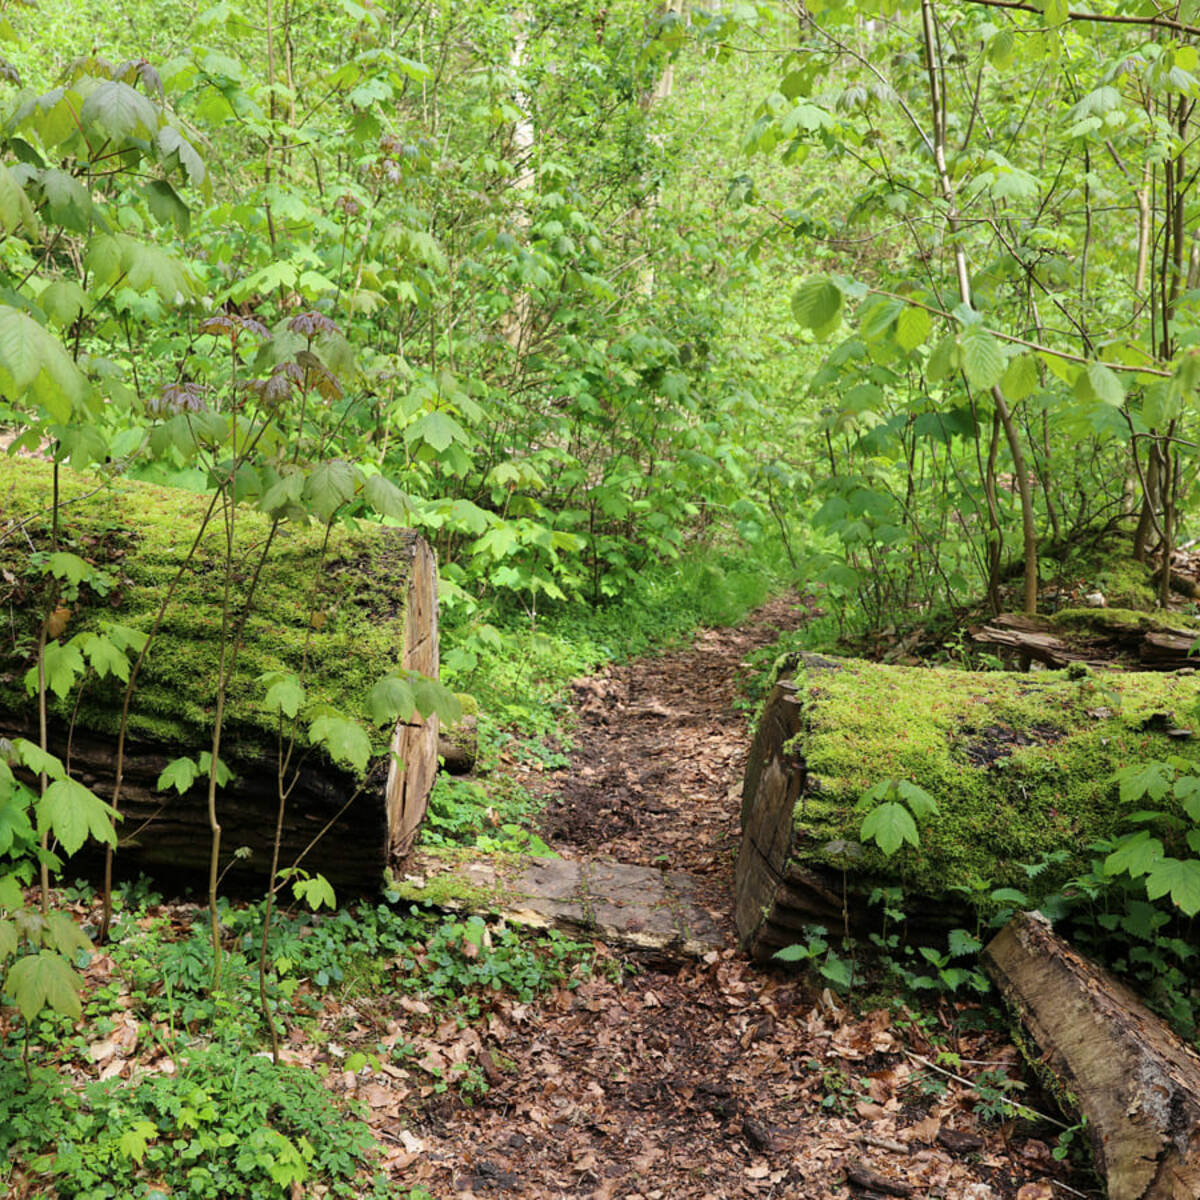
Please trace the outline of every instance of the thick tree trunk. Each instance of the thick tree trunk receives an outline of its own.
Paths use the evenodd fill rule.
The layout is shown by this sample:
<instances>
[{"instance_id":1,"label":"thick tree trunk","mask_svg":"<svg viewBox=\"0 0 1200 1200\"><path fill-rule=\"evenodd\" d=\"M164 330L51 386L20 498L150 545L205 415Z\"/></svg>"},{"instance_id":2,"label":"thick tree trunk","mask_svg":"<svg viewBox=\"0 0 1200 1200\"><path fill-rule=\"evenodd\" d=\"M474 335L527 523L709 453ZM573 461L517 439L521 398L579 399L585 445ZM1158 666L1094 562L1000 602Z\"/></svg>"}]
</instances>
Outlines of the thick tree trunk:
<instances>
[{"instance_id":1,"label":"thick tree trunk","mask_svg":"<svg viewBox=\"0 0 1200 1200\"><path fill-rule=\"evenodd\" d=\"M1011 921L984 950L984 964L1037 1050L1037 1067L1049 1073L1055 1090L1066 1104L1087 1118L1086 1130L1110 1200L1191 1200L1200 1195L1200 1057L1109 973L1083 957L1034 916L1025 913Z\"/></svg>"},{"instance_id":2,"label":"thick tree trunk","mask_svg":"<svg viewBox=\"0 0 1200 1200\"><path fill-rule=\"evenodd\" d=\"M362 524L357 530L283 524L275 536L247 610L247 594L270 523L247 507L239 514L233 564L235 616L245 618L220 753L235 777L217 793L228 880L260 883L269 870L280 784L289 790L280 863L323 873L342 888L371 890L381 883L384 869L407 854L423 817L437 764L438 720L402 722L383 733L369 725L365 695L379 678L401 669L436 678L438 670L436 564L429 546L413 532ZM210 742L224 569L224 531L214 526L187 558L208 503L206 496L122 481L105 486L66 474L60 520L61 545L105 570L113 584L103 596L86 587L63 610L62 642L114 622L148 633L157 622L161 600L176 575L180 584L153 637L130 709L120 808L118 872L145 870L165 880L206 869L209 843L204 778L183 795L155 787L161 770L176 757L196 757ZM34 656L46 596L28 572L30 553L46 547L49 468L40 462L0 459L0 597L9 613L0 665L0 737L36 737L36 706L22 683ZM111 799L124 684L89 674L80 687L52 703L51 751L102 798ZM272 676L289 673L302 683L307 705L326 705L355 722L370 736L372 753L367 770L359 773L306 744L311 707L293 724L262 705Z\"/></svg>"},{"instance_id":3,"label":"thick tree trunk","mask_svg":"<svg viewBox=\"0 0 1200 1200\"><path fill-rule=\"evenodd\" d=\"M1131 760L1168 758L1190 734L1178 727L1194 703L1195 680L1146 671L1072 677L1066 671L1026 674L901 667L805 654L794 660L794 678L782 678L769 696L749 756L743 793L741 846L736 869L736 919L747 952L762 960L784 945L802 940L806 925L822 925L830 932L879 928L881 908L868 900L878 887L901 887L907 926L943 929L968 917L966 897L981 878L994 886L1028 887L1024 866L1061 851L1065 858L1048 872L1063 879L1088 867L1086 845L1123 828L1114 771ZM860 840L864 811L855 807L867 789L890 780L914 783L935 799L939 812L917 823L920 845L904 845L890 858Z\"/></svg>"}]
</instances>

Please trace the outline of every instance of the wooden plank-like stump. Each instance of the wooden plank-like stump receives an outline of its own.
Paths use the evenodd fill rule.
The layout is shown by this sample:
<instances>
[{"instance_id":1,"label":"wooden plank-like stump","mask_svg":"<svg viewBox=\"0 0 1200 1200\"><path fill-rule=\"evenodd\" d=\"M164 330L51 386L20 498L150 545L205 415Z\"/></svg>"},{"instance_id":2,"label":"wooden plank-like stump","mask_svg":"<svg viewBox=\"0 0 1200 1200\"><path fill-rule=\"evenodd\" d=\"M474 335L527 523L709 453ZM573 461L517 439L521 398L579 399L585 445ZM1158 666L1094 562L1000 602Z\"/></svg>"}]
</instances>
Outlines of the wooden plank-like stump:
<instances>
[{"instance_id":1,"label":"wooden plank-like stump","mask_svg":"<svg viewBox=\"0 0 1200 1200\"><path fill-rule=\"evenodd\" d=\"M230 618L244 629L229 690L221 753L236 777L217 794L223 853L232 880L259 881L269 868L282 757L287 757L291 728L262 704L271 671L301 677L309 704L324 704L359 722L372 741L368 770L361 774L306 745L303 723L286 772L291 789L284 826L281 866L304 854L303 867L323 873L342 888L370 890L379 885L385 868L407 853L422 819L437 766L438 721L416 718L379 731L367 721L366 693L380 677L401 668L435 678L438 672L437 567L431 548L415 532L366 523L333 529L284 521L273 531L269 518L242 504L236 514ZM209 833L203 782L181 795L156 789L159 773L170 760L208 750L215 710L225 571L225 529L218 514L191 555L210 497L123 480L106 483L61 469L59 545L105 571L110 586L102 592L88 586L59 602L62 642L109 621L144 631L152 629L162 598L178 575L177 588L140 674L129 717L117 860L121 872L144 870L170 880L207 867ZM37 739L36 704L25 688L48 598L40 577L29 571L31 553L50 549L51 468L41 461L0 458L0 594L6 614L0 663L0 737ZM87 677L82 688L51 703L51 750L69 762L72 774L110 799L124 687L118 680Z\"/></svg>"},{"instance_id":2,"label":"wooden plank-like stump","mask_svg":"<svg viewBox=\"0 0 1200 1200\"><path fill-rule=\"evenodd\" d=\"M1200 1195L1200 1056L1153 1014L1122 983L1057 937L1041 919L1023 913L1007 925L984 950L984 964L1037 1050L1037 1067L1048 1072L1063 1102L1087 1118L1086 1130L1097 1166L1106 1181L1109 1200L1193 1200Z\"/></svg>"},{"instance_id":3,"label":"wooden plank-like stump","mask_svg":"<svg viewBox=\"0 0 1200 1200\"><path fill-rule=\"evenodd\" d=\"M1114 772L1129 762L1166 758L1185 751L1192 735L1183 727L1200 690L1194 675L1144 672L1099 675L1083 670L1024 674L894 666L801 654L783 675L766 702L747 764L742 807L742 841L736 869L736 911L740 940L760 960L802 937L806 926L817 924L836 934L846 923L860 930L877 926L880 905L871 910L867 898L878 887L900 887L908 924L942 929L969 918L968 895L981 879L988 888L1030 886L1022 865L1055 856L1038 882L1047 886L1087 868L1088 844L1123 828ZM912 781L934 797L941 811L920 824L920 846L906 846L890 859L858 842L863 814L854 808L866 789L887 779Z\"/></svg>"}]
</instances>

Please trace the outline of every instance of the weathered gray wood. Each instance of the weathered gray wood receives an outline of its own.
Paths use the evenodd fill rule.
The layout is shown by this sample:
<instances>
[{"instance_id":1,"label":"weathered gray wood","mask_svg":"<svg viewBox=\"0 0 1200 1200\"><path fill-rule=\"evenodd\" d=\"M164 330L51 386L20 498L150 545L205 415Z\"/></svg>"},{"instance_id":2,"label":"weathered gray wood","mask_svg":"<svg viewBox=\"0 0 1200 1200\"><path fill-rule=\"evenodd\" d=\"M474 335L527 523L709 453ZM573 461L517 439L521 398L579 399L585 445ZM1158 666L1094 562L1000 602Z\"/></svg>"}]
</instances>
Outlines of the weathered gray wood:
<instances>
[{"instance_id":1,"label":"weathered gray wood","mask_svg":"<svg viewBox=\"0 0 1200 1200\"><path fill-rule=\"evenodd\" d=\"M1051 1074L1063 1101L1087 1118L1086 1130L1110 1200L1193 1200L1200 1195L1200 1056L1153 1014L1119 980L1078 953L1036 916L1022 913L1007 925L984 950L984 965L1020 1021L1037 1054L1037 1066Z\"/></svg>"}]
</instances>

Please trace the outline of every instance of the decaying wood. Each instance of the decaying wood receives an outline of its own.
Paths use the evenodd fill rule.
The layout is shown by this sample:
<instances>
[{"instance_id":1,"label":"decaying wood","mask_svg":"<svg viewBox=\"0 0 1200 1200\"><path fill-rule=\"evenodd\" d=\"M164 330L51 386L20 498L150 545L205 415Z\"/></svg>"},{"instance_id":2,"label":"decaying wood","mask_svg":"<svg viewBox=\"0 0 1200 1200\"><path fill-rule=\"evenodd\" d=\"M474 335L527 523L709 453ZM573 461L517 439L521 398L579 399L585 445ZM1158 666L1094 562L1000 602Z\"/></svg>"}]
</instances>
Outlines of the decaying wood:
<instances>
[{"instance_id":1,"label":"decaying wood","mask_svg":"<svg viewBox=\"0 0 1200 1200\"><path fill-rule=\"evenodd\" d=\"M474 770L478 754L478 720L474 714L465 714L459 722L452 727L441 730L438 742L438 754L443 767L449 774L456 775L468 774Z\"/></svg>"},{"instance_id":2,"label":"decaying wood","mask_svg":"<svg viewBox=\"0 0 1200 1200\"><path fill-rule=\"evenodd\" d=\"M414 532L369 526L333 531L326 545L320 529L282 526L272 534L268 519L247 508L238 511L235 566L239 588L251 577L257 551L271 539L277 554L266 559L234 682L220 754L235 776L217 795L229 882L259 883L269 869L277 808L281 751L279 719L257 705L265 686L256 676L265 662L302 676L310 700L337 702L349 676L377 679L399 668L436 678L438 671L436 563L429 545ZM145 871L169 880L207 869L209 833L204 780L181 795L156 789L159 773L175 757L194 757L208 745L216 664L208 660L220 631L224 534L217 521L184 570L192 589L186 602L174 604L152 644L133 696L121 794L117 872ZM281 863L319 871L342 889L371 890L382 882L384 869L406 855L424 814L437 765L438 722L397 722L389 746L381 736L364 775L300 744L291 757ZM146 630L152 627L160 595L184 562L207 505L207 497L125 481L103 488L63 471L60 537L117 581L110 593L73 600L64 639L110 620ZM39 511L47 464L0 458L0 494L11 501L0 520L0 584L10 619L0 664L0 737L38 739L36 709L21 683L34 655L45 595L22 584L30 550L44 548L47 526ZM116 730L124 691L118 680L88 678L77 710L72 696L51 713L49 748L104 799L111 799L116 771Z\"/></svg>"},{"instance_id":3,"label":"decaying wood","mask_svg":"<svg viewBox=\"0 0 1200 1200\"><path fill-rule=\"evenodd\" d=\"M1158 672L1022 674L905 667L800 654L794 679L782 678L769 695L749 754L742 797L742 838L735 874L737 928L744 948L759 961L803 939L814 924L833 934L879 930L880 906L869 898L879 887L902 886L908 931L943 931L966 918L972 870L999 884L1022 885L1022 865L1049 853L1082 856L1081 828L1098 837L1115 832L1122 818L1112 775L1134 753L1165 758L1193 733L1180 726L1194 702L1194 678ZM854 809L864 791L890 777L917 785L939 804L938 819L922 823L919 847L905 847L892 860L859 843L863 815ZM982 854L988 860L967 868L961 864Z\"/></svg>"},{"instance_id":4,"label":"decaying wood","mask_svg":"<svg viewBox=\"0 0 1200 1200\"><path fill-rule=\"evenodd\" d=\"M1035 617L1022 614L1002 614L984 625L970 628L973 641L1018 654L1056 669L1079 663L1097 666L1115 665L1156 670L1177 670L1195 666L1197 661L1191 653L1200 631L1190 632L1150 614L1132 614L1122 617L1111 611L1097 610L1091 622L1082 611L1051 617Z\"/></svg>"},{"instance_id":5,"label":"decaying wood","mask_svg":"<svg viewBox=\"0 0 1200 1200\"><path fill-rule=\"evenodd\" d=\"M1139 1001L1128 988L1054 934L1041 919L1025 913L1011 921L984 950L985 966L1037 1049L1038 1063L1056 1079L1061 1095L1087 1119L1086 1130L1110 1200L1193 1200L1200 1195L1200 1057Z\"/></svg>"}]
</instances>

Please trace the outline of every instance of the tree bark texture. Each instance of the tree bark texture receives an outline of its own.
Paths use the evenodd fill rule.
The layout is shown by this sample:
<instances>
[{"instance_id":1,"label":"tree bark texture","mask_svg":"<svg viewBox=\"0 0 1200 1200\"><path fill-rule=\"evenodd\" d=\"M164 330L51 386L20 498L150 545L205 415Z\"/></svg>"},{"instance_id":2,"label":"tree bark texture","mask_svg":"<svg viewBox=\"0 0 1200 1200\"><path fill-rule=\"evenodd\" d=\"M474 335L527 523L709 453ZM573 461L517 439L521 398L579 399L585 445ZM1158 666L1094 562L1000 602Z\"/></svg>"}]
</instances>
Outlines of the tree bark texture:
<instances>
[{"instance_id":1,"label":"tree bark texture","mask_svg":"<svg viewBox=\"0 0 1200 1200\"><path fill-rule=\"evenodd\" d=\"M1046 1071L1063 1102L1084 1116L1097 1167L1106 1181L1109 1200L1191 1200L1200 1195L1200 1057L1113 976L1078 953L1036 916L1022 913L1007 925L984 950L984 965L1019 1020L1039 1069Z\"/></svg>"}]
</instances>

